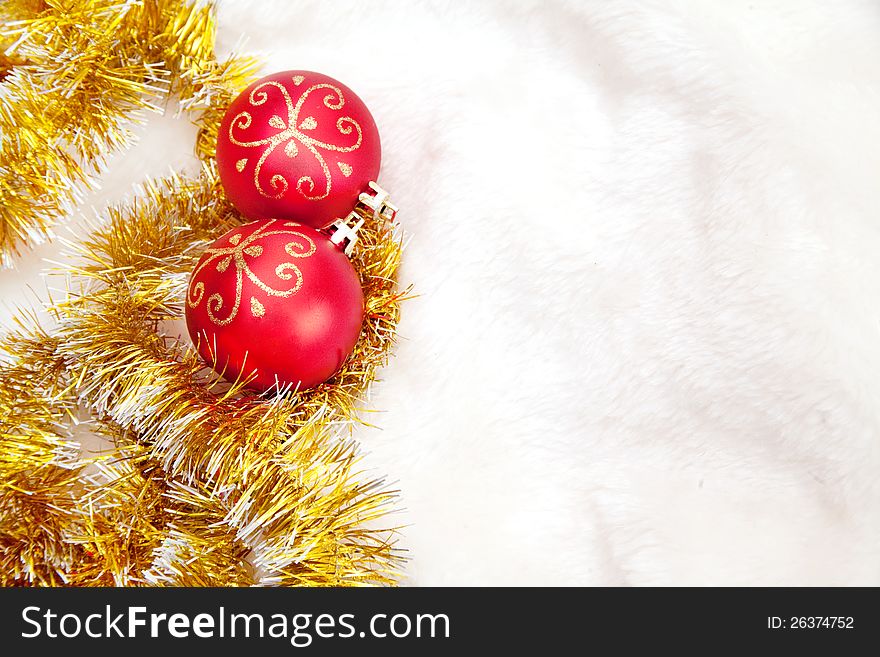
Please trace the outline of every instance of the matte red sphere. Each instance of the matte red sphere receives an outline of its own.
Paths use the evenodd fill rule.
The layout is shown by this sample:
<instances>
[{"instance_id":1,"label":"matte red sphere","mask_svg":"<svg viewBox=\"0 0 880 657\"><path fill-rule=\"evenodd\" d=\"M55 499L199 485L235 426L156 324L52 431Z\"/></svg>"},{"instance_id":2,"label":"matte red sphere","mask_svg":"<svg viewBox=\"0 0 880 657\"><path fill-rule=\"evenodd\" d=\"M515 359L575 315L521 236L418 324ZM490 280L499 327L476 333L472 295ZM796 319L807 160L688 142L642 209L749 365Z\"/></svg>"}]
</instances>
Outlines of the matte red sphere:
<instances>
[{"instance_id":1,"label":"matte red sphere","mask_svg":"<svg viewBox=\"0 0 880 657\"><path fill-rule=\"evenodd\" d=\"M249 219L274 218L291 219L316 228L322 228L347 215L356 205L360 193L368 190L368 182L377 180L381 159L380 139L374 120L361 99L346 86L332 78L315 72L293 70L270 75L251 84L229 106L219 128L216 154L220 178L230 201Z\"/></svg>"},{"instance_id":2,"label":"matte red sphere","mask_svg":"<svg viewBox=\"0 0 880 657\"><path fill-rule=\"evenodd\" d=\"M231 230L211 244L197 263L190 280L186 301L186 317L189 333L203 359L230 381L256 373L249 386L260 391L293 383L303 389L317 385L335 374L353 349L360 333L363 317L363 294L357 274L345 254L322 233L292 221L270 219L250 223Z\"/></svg>"}]
</instances>

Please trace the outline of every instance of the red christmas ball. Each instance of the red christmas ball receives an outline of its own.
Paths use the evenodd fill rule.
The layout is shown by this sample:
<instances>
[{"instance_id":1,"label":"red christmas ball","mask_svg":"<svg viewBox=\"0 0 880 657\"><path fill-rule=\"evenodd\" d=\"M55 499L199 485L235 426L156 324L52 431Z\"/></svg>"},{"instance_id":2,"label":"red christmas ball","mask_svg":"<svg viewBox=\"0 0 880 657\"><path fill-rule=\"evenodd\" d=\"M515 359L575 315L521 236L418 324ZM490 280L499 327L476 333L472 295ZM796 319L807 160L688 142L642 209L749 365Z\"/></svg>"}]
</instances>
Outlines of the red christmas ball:
<instances>
[{"instance_id":1,"label":"red christmas ball","mask_svg":"<svg viewBox=\"0 0 880 657\"><path fill-rule=\"evenodd\" d=\"M335 374L356 345L363 319L363 294L357 274L345 254L322 233L292 221L271 219L253 222L231 230L211 244L199 260L192 274L186 297L186 317L189 333L203 359L230 381L255 375L249 386L260 391L291 384L303 389L317 385Z\"/></svg>"},{"instance_id":2,"label":"red christmas ball","mask_svg":"<svg viewBox=\"0 0 880 657\"><path fill-rule=\"evenodd\" d=\"M330 77L314 72L293 70L270 75L251 84L229 106L219 128L216 156L221 181L229 199L249 219L274 218L291 219L315 228L322 228L347 215L357 203L359 194L368 189L368 182L376 180L380 169L381 153L379 134L372 116L360 98L346 86Z\"/></svg>"}]
</instances>

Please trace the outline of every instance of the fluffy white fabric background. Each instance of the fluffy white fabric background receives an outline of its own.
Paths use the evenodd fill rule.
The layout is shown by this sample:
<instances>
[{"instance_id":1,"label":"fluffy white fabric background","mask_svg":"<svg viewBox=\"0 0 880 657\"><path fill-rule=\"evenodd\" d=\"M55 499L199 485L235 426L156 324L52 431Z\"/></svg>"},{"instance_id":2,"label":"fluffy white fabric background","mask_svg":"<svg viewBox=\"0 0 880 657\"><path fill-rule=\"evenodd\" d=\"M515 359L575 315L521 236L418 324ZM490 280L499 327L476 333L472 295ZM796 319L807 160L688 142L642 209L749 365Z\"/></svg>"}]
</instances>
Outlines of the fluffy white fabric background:
<instances>
[{"instance_id":1,"label":"fluffy white fabric background","mask_svg":"<svg viewBox=\"0 0 880 657\"><path fill-rule=\"evenodd\" d=\"M384 162L380 182L392 191L411 239L402 276L422 295L405 306L399 349L372 399L382 431L358 429L370 467L396 481L402 492L411 584L880 584L880 8L873 2L602 2L266 2L220 1L220 40L225 51L246 36L245 49L266 58L266 71L303 68L327 72L355 89L373 111L383 137ZM169 114L140 129L141 144L115 159L102 191L87 199L97 209L130 195L132 183L173 169L194 169L192 128ZM43 289L37 271L59 248L49 244L19 262L19 272L0 272L0 293L9 306L34 297L25 287Z\"/></svg>"}]
</instances>

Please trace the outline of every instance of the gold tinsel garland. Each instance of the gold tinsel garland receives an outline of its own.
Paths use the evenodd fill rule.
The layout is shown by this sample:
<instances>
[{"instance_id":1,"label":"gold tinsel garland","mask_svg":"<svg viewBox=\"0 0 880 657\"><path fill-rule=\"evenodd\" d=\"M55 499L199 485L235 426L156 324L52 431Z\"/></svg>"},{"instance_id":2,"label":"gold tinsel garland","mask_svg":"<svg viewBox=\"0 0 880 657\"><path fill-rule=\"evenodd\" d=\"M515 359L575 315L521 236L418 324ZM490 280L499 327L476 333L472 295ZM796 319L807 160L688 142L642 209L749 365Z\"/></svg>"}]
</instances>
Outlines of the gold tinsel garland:
<instances>
[{"instance_id":1,"label":"gold tinsel garland","mask_svg":"<svg viewBox=\"0 0 880 657\"><path fill-rule=\"evenodd\" d=\"M0 583L7 585L338 585L394 583L400 559L392 545L393 528L375 529L395 498L380 482L357 474L355 444L338 436L339 425L355 419L360 398L389 355L403 294L395 289L402 244L393 230L359 208L365 222L353 260L364 288L367 316L361 338L342 371L324 385L295 395L260 396L223 382L205 369L192 348L168 337L180 317L187 277L204 246L242 220L225 199L211 160L221 111L246 80L251 65L235 59L220 65L213 59L213 13L205 5L157 0L137 4L79 0L60 8L45 2L27 21L12 24L20 45L45 39L47 25L74 27L92 9L95 21L116 25L112 37L132 68L112 73L103 60L89 75L117 79L121 87L108 95L127 110L146 106L144 80L163 80L165 93L174 91L185 110L200 111L197 152L206 164L197 180L167 179L147 184L131 204L109 210L107 222L78 247L73 275L78 287L48 307L55 324L47 330L28 317L0 348L0 527ZM3 181L0 191L19 203L0 218L24 226L23 217L43 217L26 195L17 197ZM112 452L86 458L76 440L84 429L102 434L116 446ZM70 142L78 156L98 159L118 142L108 139L94 147ZM119 135L119 110L86 124L93 133L112 125L109 135ZM2 160L16 166L15 151L4 150ZM143 56L148 75L133 62L138 51ZM35 52L13 49L28 62ZM84 92L78 102L97 102ZM155 62L164 62L165 73L158 74ZM136 45L149 34L150 47Z\"/></svg>"},{"instance_id":2,"label":"gold tinsel garland","mask_svg":"<svg viewBox=\"0 0 880 657\"><path fill-rule=\"evenodd\" d=\"M236 56L221 64L214 57L214 14L211 5L179 0L4 0L0 5L0 221L0 265L8 264L21 248L51 235L51 226L70 209L103 166L108 154L131 143L125 123L139 118L146 111L158 111L171 94L177 96L183 109L201 109L224 102L211 94L231 94L253 72L255 62ZM217 127L208 125L197 146L200 155L209 155L214 146L209 133Z\"/></svg>"}]
</instances>

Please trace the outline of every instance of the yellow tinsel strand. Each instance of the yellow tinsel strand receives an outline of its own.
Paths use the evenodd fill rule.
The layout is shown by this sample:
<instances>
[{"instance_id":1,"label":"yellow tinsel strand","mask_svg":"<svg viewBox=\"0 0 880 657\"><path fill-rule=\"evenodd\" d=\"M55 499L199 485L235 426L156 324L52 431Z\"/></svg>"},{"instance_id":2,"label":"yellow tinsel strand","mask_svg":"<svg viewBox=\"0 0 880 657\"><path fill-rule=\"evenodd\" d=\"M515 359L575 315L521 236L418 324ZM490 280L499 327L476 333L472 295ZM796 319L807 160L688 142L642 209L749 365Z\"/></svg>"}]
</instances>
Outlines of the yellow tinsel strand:
<instances>
[{"instance_id":1,"label":"yellow tinsel strand","mask_svg":"<svg viewBox=\"0 0 880 657\"><path fill-rule=\"evenodd\" d=\"M366 304L371 316L352 357L334 379L312 390L268 400L235 387L225 389L208 376L194 352L164 338L156 331L161 322L180 317L187 278L200 249L239 218L224 198L210 167L199 182L187 183L174 179L152 185L127 211L111 211L111 223L84 243L79 275L98 287L56 306L62 318L59 330L64 338L57 348L77 384L82 401L122 426L139 433L168 474L183 482L202 481L218 494L231 490L226 521L236 528L238 537L253 548L256 566L273 582L295 584L391 582L396 560L383 532L367 532L359 526L384 514L392 497L376 482L353 482L354 449L330 436L325 428L354 416L358 399L388 355L402 295L394 290L401 246L392 232L370 220L363 230L364 244L355 261L364 282Z\"/></svg>"},{"instance_id":2,"label":"yellow tinsel strand","mask_svg":"<svg viewBox=\"0 0 880 657\"><path fill-rule=\"evenodd\" d=\"M63 365L54 358L55 339L36 330L32 337L11 336L7 339L3 355L8 362L0 369L0 582L7 584L61 584L78 557L76 549L64 540L64 532L75 516L82 467L77 444L72 439L68 423L75 413L75 397L62 391L67 381Z\"/></svg>"},{"instance_id":3,"label":"yellow tinsel strand","mask_svg":"<svg viewBox=\"0 0 880 657\"><path fill-rule=\"evenodd\" d=\"M213 59L214 19L210 6L168 1L133 3L71 0L63 12L52 4L19 2L11 5L23 20L5 25L1 38L18 39L0 65L17 90L52 80L51 92L64 95L56 109L25 127L9 148L3 141L0 193L10 204L0 216L0 253L46 228L87 177L79 160L95 165L108 149L123 144L122 115L152 106L149 97L175 92L184 111L199 111L196 153L207 163L200 180L150 182L130 205L110 210L107 226L87 238L77 253L84 264L74 271L81 289L51 307L57 323L50 334L25 321L26 328L0 345L8 365L0 369L0 504L11 511L0 516L0 583L50 585L345 585L394 583L400 566L391 528L373 529L395 498L381 483L356 473L355 445L336 436L338 424L355 418L360 399L389 353L405 292L395 289L402 244L395 232L359 210L367 221L353 260L364 288L367 321L354 353L334 379L310 391L268 399L223 383L205 369L193 350L164 335L163 326L180 318L186 278L201 248L241 220L225 199L210 161L223 109L252 72L252 62L235 57L222 64ZM49 67L32 64L70 38L74 51L86 46L71 29L75 24L96 40L111 38L116 51L74 53ZM89 459L80 453L70 425L78 422L113 440L115 450ZM20 166L16 144L34 145L33 172L18 191L5 176ZM106 82L107 99L69 134L61 117L87 111L81 103ZM47 135L68 145L71 160L39 159ZM0 113L0 127L22 107L7 103ZM56 186L41 207L38 192L48 190L55 174ZM52 25L63 36L53 44ZM77 70L86 61L94 71Z\"/></svg>"},{"instance_id":4,"label":"yellow tinsel strand","mask_svg":"<svg viewBox=\"0 0 880 657\"><path fill-rule=\"evenodd\" d=\"M57 566L67 582L81 584L244 583L256 571L262 584L321 585L393 583L399 565L388 531L364 528L387 514L394 496L377 481L363 480L355 472L355 445L336 438L330 430L336 422L355 416L357 399L387 357L402 295L394 289L401 243L389 229L371 222L364 228L364 244L354 261L364 281L366 305L372 313L353 356L335 379L309 392L266 399L212 378L193 351L160 334L161 322L180 317L186 279L199 247L239 218L224 199L210 167L197 182L174 179L148 185L146 192L126 208L112 210L108 226L95 232L82 248L85 264L77 270L87 290L52 307L58 321L53 333L15 341L14 363L44 374L54 371L55 387L46 398L71 399L97 417L108 419L131 444L143 446L142 457L161 467L172 491L188 491L190 510L178 513L177 525L146 520L154 512L160 520L171 512L166 502L138 507L129 501L144 497L130 493L114 499L106 493L124 484L130 489L133 475L99 487L91 480L85 516L74 512L61 542L86 547L86 557L71 557ZM23 386L0 388L0 403L10 404L9 417L14 417L13 399L32 394ZM194 557L220 535L226 547L214 547L215 563ZM198 532L191 522L210 501L212 521ZM0 447L11 455L21 452L7 434L0 435ZM124 542L111 530L127 518ZM250 556L246 567L240 553L245 549Z\"/></svg>"},{"instance_id":5,"label":"yellow tinsel strand","mask_svg":"<svg viewBox=\"0 0 880 657\"><path fill-rule=\"evenodd\" d=\"M129 135L124 125L146 110L158 110L171 93L179 94L185 110L203 110L218 100L217 95L230 94L252 73L253 61L235 57L220 65L214 58L214 20L211 5L177 0L145 0L136 3L113 0L69 0L63 3L15 2L0 5L0 46L4 47L0 94L0 265L7 264L23 247L49 236L51 226L69 211L110 152L128 144Z\"/></svg>"}]
</instances>

